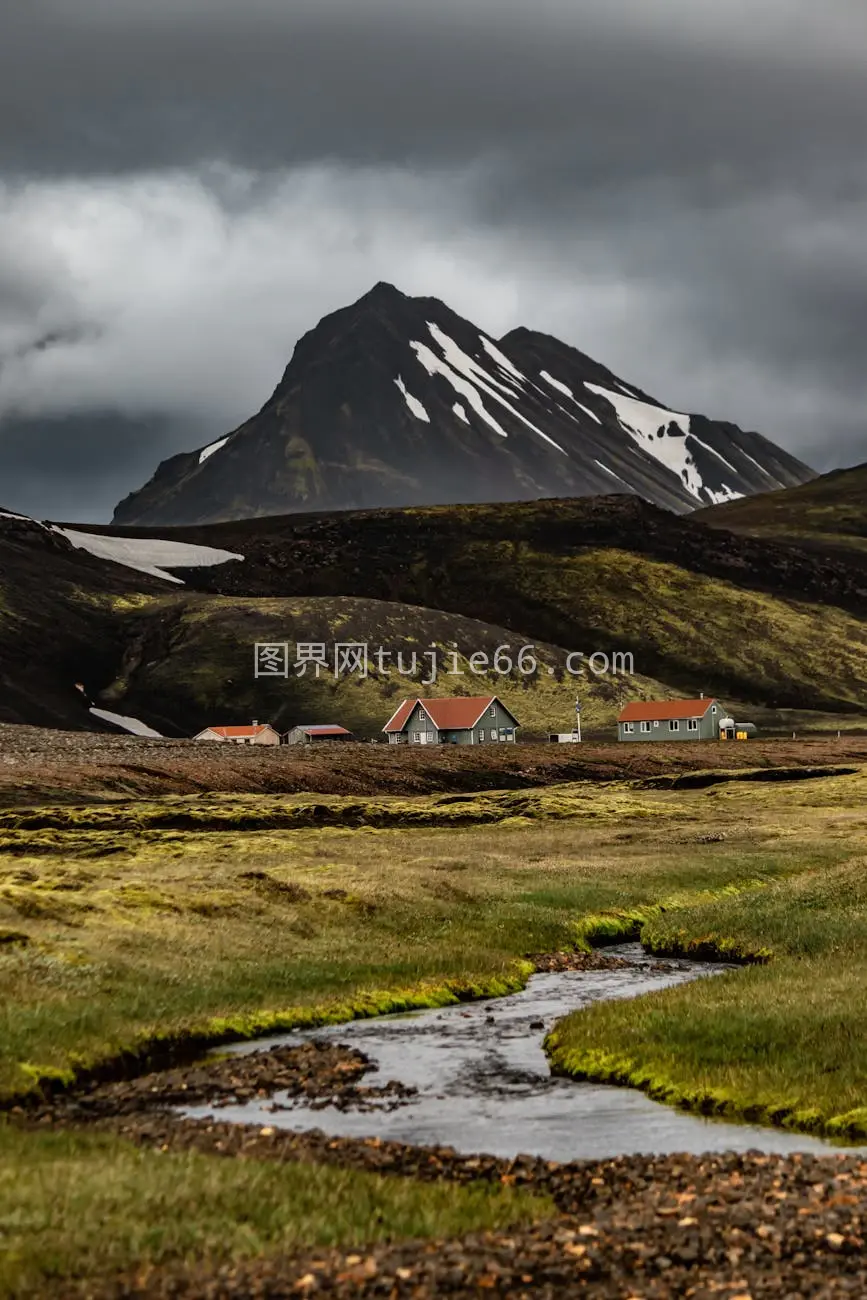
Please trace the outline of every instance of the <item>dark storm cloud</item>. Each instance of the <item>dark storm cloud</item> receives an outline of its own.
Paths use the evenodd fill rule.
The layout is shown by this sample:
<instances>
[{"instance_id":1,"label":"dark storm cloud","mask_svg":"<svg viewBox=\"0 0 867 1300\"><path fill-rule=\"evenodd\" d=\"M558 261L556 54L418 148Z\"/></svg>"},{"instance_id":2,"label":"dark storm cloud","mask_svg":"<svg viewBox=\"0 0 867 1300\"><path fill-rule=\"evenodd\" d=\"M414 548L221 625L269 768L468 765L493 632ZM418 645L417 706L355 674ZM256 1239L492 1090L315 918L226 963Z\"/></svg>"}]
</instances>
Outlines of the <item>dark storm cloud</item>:
<instances>
[{"instance_id":1,"label":"dark storm cloud","mask_svg":"<svg viewBox=\"0 0 867 1300\"><path fill-rule=\"evenodd\" d=\"M214 156L248 167L281 167L328 157L367 164L465 160L488 150L543 152L566 140L591 171L588 181L646 174L688 175L729 157L746 175L794 162L810 165L829 148L857 144L863 136L867 14L842 0L826 4L817 23L815 6L790 0L751 7L723 0L698 18L682 0L654 4L545 0L519 6L492 0L414 4L405 0L224 3L180 0L173 3L23 0L4 18L0 73L0 164L11 170L82 173L193 164Z\"/></svg>"},{"instance_id":2,"label":"dark storm cloud","mask_svg":"<svg viewBox=\"0 0 867 1300\"><path fill-rule=\"evenodd\" d=\"M9 419L115 409L157 421L130 440L127 422L94 438L62 435L102 482L140 482L143 445L152 458L226 430L267 397L299 333L382 277L412 292L437 294L493 332L523 323L560 334L667 402L760 429L822 468L867 456L862 340L867 328L867 170L863 150L867 103L867 6L860 0L715 0L523 0L91 0L6 0L0 37L0 195L0 420L0 502L12 457L22 474L45 469L44 446L9 434Z\"/></svg>"}]
</instances>

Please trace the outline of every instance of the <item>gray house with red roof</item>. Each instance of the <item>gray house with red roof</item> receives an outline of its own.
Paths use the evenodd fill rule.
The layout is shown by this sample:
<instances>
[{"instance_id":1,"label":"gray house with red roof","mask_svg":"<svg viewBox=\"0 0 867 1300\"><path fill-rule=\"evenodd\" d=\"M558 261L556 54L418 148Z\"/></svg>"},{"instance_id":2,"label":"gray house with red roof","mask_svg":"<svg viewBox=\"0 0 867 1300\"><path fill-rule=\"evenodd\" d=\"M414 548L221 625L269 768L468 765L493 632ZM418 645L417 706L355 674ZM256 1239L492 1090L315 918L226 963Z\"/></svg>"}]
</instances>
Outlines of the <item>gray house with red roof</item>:
<instances>
[{"instance_id":1,"label":"gray house with red roof","mask_svg":"<svg viewBox=\"0 0 867 1300\"><path fill-rule=\"evenodd\" d=\"M391 744L453 744L466 745L515 742L519 724L514 715L496 696L474 696L431 699L411 698L405 699L383 728Z\"/></svg>"},{"instance_id":2,"label":"gray house with red roof","mask_svg":"<svg viewBox=\"0 0 867 1300\"><path fill-rule=\"evenodd\" d=\"M702 697L690 700L652 701L633 702L625 706L618 718L618 739L622 741L653 742L701 741L719 740L721 722L732 723L717 699Z\"/></svg>"}]
</instances>

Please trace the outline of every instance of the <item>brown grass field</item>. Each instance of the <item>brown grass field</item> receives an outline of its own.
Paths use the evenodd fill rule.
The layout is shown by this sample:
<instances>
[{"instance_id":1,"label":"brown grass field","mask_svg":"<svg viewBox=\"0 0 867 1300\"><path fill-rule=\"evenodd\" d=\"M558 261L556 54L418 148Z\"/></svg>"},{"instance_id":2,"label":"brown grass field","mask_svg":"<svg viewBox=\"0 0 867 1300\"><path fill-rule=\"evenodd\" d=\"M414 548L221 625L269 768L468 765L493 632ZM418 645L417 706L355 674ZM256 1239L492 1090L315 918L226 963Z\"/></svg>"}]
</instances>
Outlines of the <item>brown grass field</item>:
<instances>
[{"instance_id":1,"label":"brown grass field","mask_svg":"<svg viewBox=\"0 0 867 1300\"><path fill-rule=\"evenodd\" d=\"M46 801L84 802L111 798L200 793L204 791L275 794L304 792L355 795L410 795L530 787L579 780L607 781L663 777L722 767L732 769L849 764L867 761L867 736L851 732L791 739L779 738L722 746L718 742L644 745L608 743L550 744L542 742L500 746L418 748L380 744L346 744L272 749L211 745L181 740L150 741L135 737L57 731L0 724L0 806L24 806Z\"/></svg>"}]
</instances>

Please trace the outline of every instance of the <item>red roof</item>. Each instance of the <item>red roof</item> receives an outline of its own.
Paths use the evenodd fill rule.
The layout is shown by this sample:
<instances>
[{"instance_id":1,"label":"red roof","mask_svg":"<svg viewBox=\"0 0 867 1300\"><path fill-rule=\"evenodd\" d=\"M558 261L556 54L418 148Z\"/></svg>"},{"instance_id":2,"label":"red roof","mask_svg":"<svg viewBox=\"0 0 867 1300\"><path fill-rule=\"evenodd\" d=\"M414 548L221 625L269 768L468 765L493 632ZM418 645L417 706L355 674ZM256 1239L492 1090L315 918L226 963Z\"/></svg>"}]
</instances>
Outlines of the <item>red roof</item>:
<instances>
[{"instance_id":1,"label":"red roof","mask_svg":"<svg viewBox=\"0 0 867 1300\"><path fill-rule=\"evenodd\" d=\"M261 725L231 726L209 726L203 730L210 731L227 739L238 737L251 737L259 734L267 730L273 730L269 724L259 724Z\"/></svg>"},{"instance_id":2,"label":"red roof","mask_svg":"<svg viewBox=\"0 0 867 1300\"><path fill-rule=\"evenodd\" d=\"M405 699L382 730L389 733L402 731L417 704L421 704L435 726L439 730L460 730L471 729L479 722L486 711L498 698L494 696L479 697L421 698Z\"/></svg>"},{"instance_id":3,"label":"red roof","mask_svg":"<svg viewBox=\"0 0 867 1300\"><path fill-rule=\"evenodd\" d=\"M350 733L347 729L341 726L333 724L313 724L315 725L303 726L299 729L306 734L325 735L349 735Z\"/></svg>"},{"instance_id":4,"label":"red roof","mask_svg":"<svg viewBox=\"0 0 867 1300\"><path fill-rule=\"evenodd\" d=\"M418 700L416 699L405 699L389 720L383 729L384 732L398 732L402 730Z\"/></svg>"},{"instance_id":5,"label":"red roof","mask_svg":"<svg viewBox=\"0 0 867 1300\"><path fill-rule=\"evenodd\" d=\"M634 702L625 706L618 718L618 722L657 721L702 717L716 700L711 697L686 700Z\"/></svg>"}]
</instances>

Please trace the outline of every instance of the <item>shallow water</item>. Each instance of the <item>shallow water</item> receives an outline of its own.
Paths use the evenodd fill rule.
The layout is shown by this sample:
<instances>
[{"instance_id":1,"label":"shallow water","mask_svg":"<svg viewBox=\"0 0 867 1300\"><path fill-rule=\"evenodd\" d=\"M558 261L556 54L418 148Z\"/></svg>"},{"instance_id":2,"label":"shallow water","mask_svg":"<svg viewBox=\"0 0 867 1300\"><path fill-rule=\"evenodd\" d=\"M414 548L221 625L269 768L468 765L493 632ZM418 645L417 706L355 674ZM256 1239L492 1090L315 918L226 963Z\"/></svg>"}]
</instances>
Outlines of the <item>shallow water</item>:
<instances>
[{"instance_id":1,"label":"shallow water","mask_svg":"<svg viewBox=\"0 0 867 1300\"><path fill-rule=\"evenodd\" d=\"M375 1061L379 1070L364 1077L367 1084L383 1085L393 1078L419 1089L418 1095L396 1109L356 1112L293 1103L290 1109L271 1111L271 1102L287 1103L283 1094L261 1104L186 1109L183 1114L295 1129L319 1128L332 1135L376 1137L420 1145L448 1145L463 1153L485 1153L506 1157L526 1153L560 1161L634 1154L760 1150L764 1152L840 1152L840 1147L784 1131L704 1119L657 1104L633 1089L551 1078L541 1041L555 1021L574 1009L596 1001L629 997L725 971L726 966L650 959L636 944L605 950L636 964L624 969L534 975L525 990L511 996L441 1009L387 1016L239 1045L229 1050L248 1052L304 1038L332 1039L359 1048Z\"/></svg>"}]
</instances>

